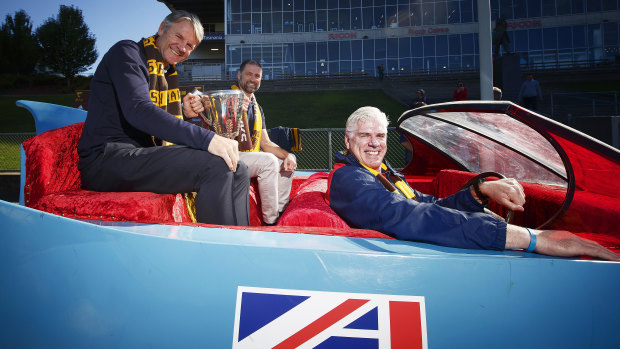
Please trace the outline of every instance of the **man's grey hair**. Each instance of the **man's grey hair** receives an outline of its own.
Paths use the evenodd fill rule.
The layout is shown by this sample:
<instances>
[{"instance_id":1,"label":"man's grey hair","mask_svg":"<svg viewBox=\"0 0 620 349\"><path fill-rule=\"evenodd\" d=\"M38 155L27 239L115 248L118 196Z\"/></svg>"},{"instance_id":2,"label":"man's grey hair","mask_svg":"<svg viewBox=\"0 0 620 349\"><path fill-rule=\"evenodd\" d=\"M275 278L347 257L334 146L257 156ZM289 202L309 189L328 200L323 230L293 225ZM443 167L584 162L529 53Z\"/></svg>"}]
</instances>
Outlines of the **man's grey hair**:
<instances>
[{"instance_id":1,"label":"man's grey hair","mask_svg":"<svg viewBox=\"0 0 620 349\"><path fill-rule=\"evenodd\" d=\"M196 37L199 43L203 40L204 34L204 29L200 20L197 15L184 10L176 10L171 13L164 18L164 23L163 31L164 33L174 24L182 20L186 20L193 26Z\"/></svg>"},{"instance_id":2,"label":"man's grey hair","mask_svg":"<svg viewBox=\"0 0 620 349\"><path fill-rule=\"evenodd\" d=\"M386 130L389 124L389 120L386 114L377 108L369 106L365 106L358 109L351 114L347 120L346 125L346 133L349 138L353 138L358 128L360 120L364 122L373 120L378 122L384 126Z\"/></svg>"}]
</instances>

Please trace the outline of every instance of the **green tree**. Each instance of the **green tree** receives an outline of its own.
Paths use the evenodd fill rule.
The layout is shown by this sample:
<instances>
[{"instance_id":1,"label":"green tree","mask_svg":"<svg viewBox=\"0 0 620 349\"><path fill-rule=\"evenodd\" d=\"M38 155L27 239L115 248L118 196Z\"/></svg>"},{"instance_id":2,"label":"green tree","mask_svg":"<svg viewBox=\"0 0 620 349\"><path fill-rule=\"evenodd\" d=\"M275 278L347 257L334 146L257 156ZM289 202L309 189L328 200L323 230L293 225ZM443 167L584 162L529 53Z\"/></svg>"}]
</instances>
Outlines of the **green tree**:
<instances>
[{"instance_id":1,"label":"green tree","mask_svg":"<svg viewBox=\"0 0 620 349\"><path fill-rule=\"evenodd\" d=\"M32 30L32 25L29 17L24 10L16 11L14 16L7 15L4 22L0 27L0 50L3 54L0 55L0 73L14 73L18 74L29 75L33 73L39 57L39 48L36 37Z\"/></svg>"},{"instance_id":2,"label":"green tree","mask_svg":"<svg viewBox=\"0 0 620 349\"><path fill-rule=\"evenodd\" d=\"M42 64L50 69L54 72L62 74L66 78L67 84L69 88L73 79L76 75L89 69L95 62L98 56L95 46L95 37L90 32L88 27L84 22L81 9L71 6L60 5L59 13L56 18L49 17L36 31L39 42L42 49Z\"/></svg>"}]
</instances>

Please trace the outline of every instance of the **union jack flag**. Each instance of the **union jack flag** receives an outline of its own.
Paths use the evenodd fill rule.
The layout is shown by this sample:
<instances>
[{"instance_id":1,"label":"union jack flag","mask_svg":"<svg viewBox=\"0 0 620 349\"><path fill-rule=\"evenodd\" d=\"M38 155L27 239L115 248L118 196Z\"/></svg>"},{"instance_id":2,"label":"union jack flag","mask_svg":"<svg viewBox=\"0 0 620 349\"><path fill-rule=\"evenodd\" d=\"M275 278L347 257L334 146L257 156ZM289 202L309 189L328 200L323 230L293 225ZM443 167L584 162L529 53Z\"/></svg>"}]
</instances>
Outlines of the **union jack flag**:
<instances>
[{"instance_id":1,"label":"union jack flag","mask_svg":"<svg viewBox=\"0 0 620 349\"><path fill-rule=\"evenodd\" d=\"M424 297L392 295L347 293L281 289L258 288L239 286L237 294L234 329L233 348L317 348L321 349L336 348L427 348L426 321Z\"/></svg>"}]
</instances>

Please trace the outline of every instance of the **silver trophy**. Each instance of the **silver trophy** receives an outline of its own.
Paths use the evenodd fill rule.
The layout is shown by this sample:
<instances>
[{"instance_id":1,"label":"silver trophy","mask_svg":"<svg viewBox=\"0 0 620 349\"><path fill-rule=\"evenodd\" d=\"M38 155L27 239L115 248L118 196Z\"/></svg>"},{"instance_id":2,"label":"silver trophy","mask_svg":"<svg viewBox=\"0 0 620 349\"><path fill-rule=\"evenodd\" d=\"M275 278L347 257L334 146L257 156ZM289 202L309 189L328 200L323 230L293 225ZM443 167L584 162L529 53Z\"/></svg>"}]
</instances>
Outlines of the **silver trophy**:
<instances>
[{"instance_id":1,"label":"silver trophy","mask_svg":"<svg viewBox=\"0 0 620 349\"><path fill-rule=\"evenodd\" d=\"M242 108L244 93L240 90L219 90L202 92L195 89L192 94L200 96L205 110L199 114L206 127L212 130L222 137L233 139L237 137L242 118Z\"/></svg>"}]
</instances>

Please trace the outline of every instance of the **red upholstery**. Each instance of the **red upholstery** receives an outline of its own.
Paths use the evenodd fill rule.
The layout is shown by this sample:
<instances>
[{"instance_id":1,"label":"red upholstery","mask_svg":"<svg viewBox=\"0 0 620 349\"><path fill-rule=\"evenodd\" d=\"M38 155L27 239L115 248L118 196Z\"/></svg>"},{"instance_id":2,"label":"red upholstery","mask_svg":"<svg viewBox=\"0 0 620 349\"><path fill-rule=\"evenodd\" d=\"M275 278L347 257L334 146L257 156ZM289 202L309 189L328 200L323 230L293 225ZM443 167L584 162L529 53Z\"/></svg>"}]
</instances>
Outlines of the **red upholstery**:
<instances>
[{"instance_id":1,"label":"red upholstery","mask_svg":"<svg viewBox=\"0 0 620 349\"><path fill-rule=\"evenodd\" d=\"M606 247L615 249L620 248L620 200L611 197L578 190L575 193L569 209L543 229L550 229L567 230L585 238L595 241ZM561 187L531 183L522 183L526 196L526 202L523 213L515 213L513 224L531 227L538 227L554 214L562 206L566 193L566 189ZM435 196L444 197L452 194L459 190L464 183L476 174L453 170L444 170L439 173L434 181ZM505 216L505 210L492 203L489 208L500 215Z\"/></svg>"},{"instance_id":2,"label":"red upholstery","mask_svg":"<svg viewBox=\"0 0 620 349\"><path fill-rule=\"evenodd\" d=\"M343 228L350 228L348 224L333 211L326 202L325 198L328 180L328 173L315 173L307 179L299 188L285 211L278 221L278 226L297 226L320 227Z\"/></svg>"},{"instance_id":3,"label":"red upholstery","mask_svg":"<svg viewBox=\"0 0 620 349\"><path fill-rule=\"evenodd\" d=\"M48 212L73 218L130 221L170 223L171 222L190 222L184 200L180 194L158 194L146 192L94 192L81 189L80 174L77 168L78 159L77 146L84 123L78 123L42 133L26 141L23 145L26 156L26 178L24 192L24 198L26 206ZM256 194L255 180L250 189L250 223L259 227L262 223L260 216L260 203Z\"/></svg>"}]
</instances>

